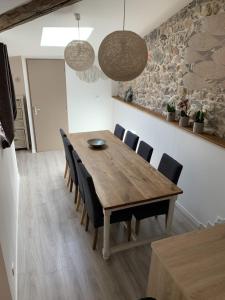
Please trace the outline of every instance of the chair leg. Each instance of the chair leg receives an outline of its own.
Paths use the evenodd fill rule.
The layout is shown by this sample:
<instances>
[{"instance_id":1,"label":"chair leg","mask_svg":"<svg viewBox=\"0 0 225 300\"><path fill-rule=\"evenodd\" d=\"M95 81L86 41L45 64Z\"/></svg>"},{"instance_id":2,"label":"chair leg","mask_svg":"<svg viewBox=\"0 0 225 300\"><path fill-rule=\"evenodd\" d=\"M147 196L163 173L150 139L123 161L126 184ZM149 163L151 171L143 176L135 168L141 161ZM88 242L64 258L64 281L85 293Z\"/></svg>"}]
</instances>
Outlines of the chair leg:
<instances>
[{"instance_id":1,"label":"chair leg","mask_svg":"<svg viewBox=\"0 0 225 300\"><path fill-rule=\"evenodd\" d=\"M83 205L82 214L80 224L83 225L86 214L86 208L84 203Z\"/></svg>"},{"instance_id":2,"label":"chair leg","mask_svg":"<svg viewBox=\"0 0 225 300\"><path fill-rule=\"evenodd\" d=\"M78 203L77 202L79 191L79 189L77 185L75 185L75 193L74 204Z\"/></svg>"},{"instance_id":3,"label":"chair leg","mask_svg":"<svg viewBox=\"0 0 225 300\"><path fill-rule=\"evenodd\" d=\"M64 173L64 178L66 178L68 170L68 164L66 160L65 172Z\"/></svg>"},{"instance_id":4,"label":"chair leg","mask_svg":"<svg viewBox=\"0 0 225 300\"><path fill-rule=\"evenodd\" d=\"M87 213L86 214L86 219L85 230L87 233L89 226L89 217Z\"/></svg>"},{"instance_id":5,"label":"chair leg","mask_svg":"<svg viewBox=\"0 0 225 300\"><path fill-rule=\"evenodd\" d=\"M131 220L129 221L127 221L127 227L128 241L132 240L131 239Z\"/></svg>"},{"instance_id":6,"label":"chair leg","mask_svg":"<svg viewBox=\"0 0 225 300\"><path fill-rule=\"evenodd\" d=\"M98 228L95 228L94 234L93 245L92 246L93 250L96 250L96 248L98 237Z\"/></svg>"},{"instance_id":7,"label":"chair leg","mask_svg":"<svg viewBox=\"0 0 225 300\"><path fill-rule=\"evenodd\" d=\"M80 204L81 200L81 196L80 193L77 201L76 210L77 211L79 211Z\"/></svg>"},{"instance_id":8,"label":"chair leg","mask_svg":"<svg viewBox=\"0 0 225 300\"><path fill-rule=\"evenodd\" d=\"M167 228L168 214L166 214L165 217L165 228Z\"/></svg>"},{"instance_id":9,"label":"chair leg","mask_svg":"<svg viewBox=\"0 0 225 300\"><path fill-rule=\"evenodd\" d=\"M135 229L135 234L138 235L139 234L140 226L140 220L137 220L136 218Z\"/></svg>"},{"instance_id":10,"label":"chair leg","mask_svg":"<svg viewBox=\"0 0 225 300\"><path fill-rule=\"evenodd\" d=\"M70 192L72 192L73 188L73 181L71 177L70 184Z\"/></svg>"},{"instance_id":11,"label":"chair leg","mask_svg":"<svg viewBox=\"0 0 225 300\"><path fill-rule=\"evenodd\" d=\"M71 180L71 175L69 174L67 185L68 188Z\"/></svg>"}]
</instances>

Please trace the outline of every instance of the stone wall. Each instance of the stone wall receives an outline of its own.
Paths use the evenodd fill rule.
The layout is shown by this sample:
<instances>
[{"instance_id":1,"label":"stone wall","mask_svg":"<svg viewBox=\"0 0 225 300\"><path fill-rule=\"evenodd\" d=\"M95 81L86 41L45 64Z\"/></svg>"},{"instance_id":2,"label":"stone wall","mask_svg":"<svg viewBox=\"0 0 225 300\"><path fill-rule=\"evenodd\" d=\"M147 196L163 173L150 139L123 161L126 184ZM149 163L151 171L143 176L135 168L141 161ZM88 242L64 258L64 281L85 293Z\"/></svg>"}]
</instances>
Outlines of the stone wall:
<instances>
[{"instance_id":1,"label":"stone wall","mask_svg":"<svg viewBox=\"0 0 225 300\"><path fill-rule=\"evenodd\" d=\"M143 73L133 81L124 83L119 83L119 96L124 97L125 91L131 86L134 92L134 102L140 105L163 114L165 113L167 103L172 101L177 104L181 99L188 98L191 106L199 107L206 106L207 108L206 129L210 132L225 139L225 0L195 0L170 19L145 37L149 52L149 56L148 63Z\"/></svg>"}]
</instances>

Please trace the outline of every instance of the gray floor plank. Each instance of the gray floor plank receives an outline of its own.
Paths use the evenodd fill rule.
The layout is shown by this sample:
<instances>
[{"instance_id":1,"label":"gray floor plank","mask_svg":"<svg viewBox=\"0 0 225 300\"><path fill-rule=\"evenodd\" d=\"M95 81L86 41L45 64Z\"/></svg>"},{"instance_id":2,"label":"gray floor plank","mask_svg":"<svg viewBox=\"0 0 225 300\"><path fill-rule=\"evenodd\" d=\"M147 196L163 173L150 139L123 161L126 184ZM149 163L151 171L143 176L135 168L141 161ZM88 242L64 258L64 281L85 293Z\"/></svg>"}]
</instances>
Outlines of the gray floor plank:
<instances>
[{"instance_id":1,"label":"gray floor plank","mask_svg":"<svg viewBox=\"0 0 225 300\"><path fill-rule=\"evenodd\" d=\"M17 156L19 169L21 178L20 193L19 218L18 261L18 300L105 300L135 300L145 295L151 252L150 246L145 246L122 252L112 256L110 260L106 262L102 259L101 250L102 243L101 230L97 251L93 251L91 247L93 229L90 227L88 234L80 224L80 214L75 211L72 194L67 189L63 178L64 166L64 159L63 152L56 151L34 154L24 151L18 151ZM157 221L153 218L142 222L141 229L141 236L153 237L161 234L164 227L164 218L160 217ZM189 222L176 210L173 225L173 235L193 230L194 226ZM112 243L126 238L126 233L122 225L117 224L112 226Z\"/></svg>"}]
</instances>

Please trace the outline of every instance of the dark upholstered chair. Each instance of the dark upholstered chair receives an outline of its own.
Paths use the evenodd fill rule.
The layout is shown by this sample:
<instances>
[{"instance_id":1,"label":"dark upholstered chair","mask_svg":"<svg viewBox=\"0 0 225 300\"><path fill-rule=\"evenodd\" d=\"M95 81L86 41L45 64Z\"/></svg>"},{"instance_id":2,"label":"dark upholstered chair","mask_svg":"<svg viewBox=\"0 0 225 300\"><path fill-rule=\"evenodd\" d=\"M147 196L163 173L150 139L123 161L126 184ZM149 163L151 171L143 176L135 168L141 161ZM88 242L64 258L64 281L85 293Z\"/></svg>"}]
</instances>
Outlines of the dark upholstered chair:
<instances>
[{"instance_id":1,"label":"dark upholstered chair","mask_svg":"<svg viewBox=\"0 0 225 300\"><path fill-rule=\"evenodd\" d=\"M73 187L73 183L75 186L75 198L74 202L76 203L77 202L78 194L78 181L77 172L74 159L73 158L72 151L74 150L72 145L67 137L64 137L65 147L68 158L68 162L69 170L70 170L68 184L66 185L70 186L70 192L72 192Z\"/></svg>"},{"instance_id":2,"label":"dark upholstered chair","mask_svg":"<svg viewBox=\"0 0 225 300\"><path fill-rule=\"evenodd\" d=\"M75 164L76 170L77 170L78 184L79 195L77 203L76 210L78 211L80 206L81 200L83 205L83 206L81 218L81 225L83 224L86 212L85 203L85 198L84 191L81 174L80 171L80 163L82 163L82 162L79 156L75 150L73 150L72 153Z\"/></svg>"},{"instance_id":3,"label":"dark upholstered chair","mask_svg":"<svg viewBox=\"0 0 225 300\"><path fill-rule=\"evenodd\" d=\"M61 135L64 148L66 163L64 175L64 178L66 178L68 171L68 154L66 150L67 150L65 147L65 143L64 138L67 137L67 136L63 129L60 128L59 131L60 131L60 135Z\"/></svg>"},{"instance_id":4,"label":"dark upholstered chair","mask_svg":"<svg viewBox=\"0 0 225 300\"><path fill-rule=\"evenodd\" d=\"M90 219L95 229L95 231L93 243L93 249L97 249L96 248L98 233L98 228L104 225L104 221L103 210L98 197L96 193L94 184L93 180L91 176L82 163L79 163L79 168L82 180L82 182L84 189L85 206L86 206L87 213L86 230L88 230L89 219ZM125 210L116 211L111 214L111 216L110 223L114 223L126 221L128 225L129 230L128 231L128 239L130 239L131 231L130 232L132 214L131 210L127 209L123 209Z\"/></svg>"},{"instance_id":5,"label":"dark upholstered chair","mask_svg":"<svg viewBox=\"0 0 225 300\"><path fill-rule=\"evenodd\" d=\"M150 162L153 151L153 149L150 145L143 141L141 141L138 148L137 153L144 159L148 162Z\"/></svg>"},{"instance_id":6,"label":"dark upholstered chair","mask_svg":"<svg viewBox=\"0 0 225 300\"><path fill-rule=\"evenodd\" d=\"M121 125L117 124L116 124L114 132L114 135L120 139L120 140L124 140L123 139L124 136L125 130Z\"/></svg>"},{"instance_id":7,"label":"dark upholstered chair","mask_svg":"<svg viewBox=\"0 0 225 300\"><path fill-rule=\"evenodd\" d=\"M129 146L132 150L136 151L137 146L139 138L137 135L129 131L127 131L125 138L124 143Z\"/></svg>"},{"instance_id":8,"label":"dark upholstered chair","mask_svg":"<svg viewBox=\"0 0 225 300\"><path fill-rule=\"evenodd\" d=\"M62 138L67 136L65 132L61 127L59 130Z\"/></svg>"},{"instance_id":9,"label":"dark upholstered chair","mask_svg":"<svg viewBox=\"0 0 225 300\"><path fill-rule=\"evenodd\" d=\"M133 209L133 213L136 219L136 230L135 228L136 233L138 233L140 224L140 220L151 217L161 215L166 215L166 219L168 215L169 205L169 200L162 200L162 201L144 205L136 207ZM181 164L168 155L164 153L159 164L158 169L159 171L175 184L177 184L183 167Z\"/></svg>"},{"instance_id":10,"label":"dark upholstered chair","mask_svg":"<svg viewBox=\"0 0 225 300\"><path fill-rule=\"evenodd\" d=\"M160 161L158 168L158 170L175 184L177 184L183 167L181 164L171 157L168 154L164 153Z\"/></svg>"}]
</instances>

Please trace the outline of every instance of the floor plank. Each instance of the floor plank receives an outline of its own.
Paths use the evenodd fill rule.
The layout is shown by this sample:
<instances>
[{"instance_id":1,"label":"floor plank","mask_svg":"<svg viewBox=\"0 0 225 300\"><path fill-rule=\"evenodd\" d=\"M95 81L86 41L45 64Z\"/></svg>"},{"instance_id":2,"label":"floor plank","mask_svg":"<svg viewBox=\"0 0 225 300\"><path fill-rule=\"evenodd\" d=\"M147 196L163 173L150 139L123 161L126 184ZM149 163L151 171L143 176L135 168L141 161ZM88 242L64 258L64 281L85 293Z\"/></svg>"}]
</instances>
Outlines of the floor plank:
<instances>
[{"instance_id":1,"label":"floor plank","mask_svg":"<svg viewBox=\"0 0 225 300\"><path fill-rule=\"evenodd\" d=\"M18 264L18 300L96 300L135 300L145 296L151 251L150 246L144 246L113 255L109 261L104 261L101 254L102 240L102 230L100 230L98 245L96 251L92 250L93 227L86 233L83 226L80 226L80 214L75 211L73 201L74 195L70 193L66 187L63 177L65 160L62 151L56 151L34 154L24 151L17 151L17 157L21 180L19 214ZM141 223L141 236L153 237L162 234L164 227L164 218L160 216L157 221L153 218ZM194 225L184 218L176 209L173 225L173 234L183 233L194 229ZM116 223L112 228L112 244L126 239L126 232L122 225Z\"/></svg>"}]
</instances>

